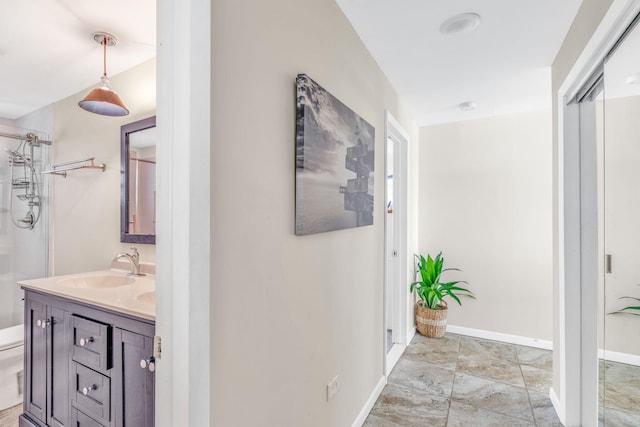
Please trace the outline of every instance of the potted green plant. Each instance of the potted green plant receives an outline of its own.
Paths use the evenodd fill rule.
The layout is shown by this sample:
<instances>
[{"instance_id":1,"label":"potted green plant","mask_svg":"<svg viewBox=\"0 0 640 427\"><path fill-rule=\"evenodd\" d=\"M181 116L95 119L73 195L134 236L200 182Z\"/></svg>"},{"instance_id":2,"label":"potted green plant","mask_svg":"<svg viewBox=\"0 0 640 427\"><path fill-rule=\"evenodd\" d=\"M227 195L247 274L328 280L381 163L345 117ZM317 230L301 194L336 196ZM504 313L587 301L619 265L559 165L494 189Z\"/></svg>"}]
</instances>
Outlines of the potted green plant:
<instances>
[{"instance_id":1,"label":"potted green plant","mask_svg":"<svg viewBox=\"0 0 640 427\"><path fill-rule=\"evenodd\" d=\"M425 258L421 255L415 255L418 263L416 272L420 275L421 280L411 283L410 290L418 295L419 299L416 303L416 323L419 333L428 337L438 338L445 335L448 308L444 298L448 296L461 305L460 295L475 298L471 291L458 285L467 282L463 281L441 282L442 273L453 270L460 271L456 268L443 269L444 261L441 251L434 259L429 255Z\"/></svg>"},{"instance_id":2,"label":"potted green plant","mask_svg":"<svg viewBox=\"0 0 640 427\"><path fill-rule=\"evenodd\" d=\"M631 305L623 308L614 312L608 314L628 314L633 315L640 316L640 298L628 296L624 296L619 298L620 299L629 299L635 301L636 305Z\"/></svg>"}]
</instances>

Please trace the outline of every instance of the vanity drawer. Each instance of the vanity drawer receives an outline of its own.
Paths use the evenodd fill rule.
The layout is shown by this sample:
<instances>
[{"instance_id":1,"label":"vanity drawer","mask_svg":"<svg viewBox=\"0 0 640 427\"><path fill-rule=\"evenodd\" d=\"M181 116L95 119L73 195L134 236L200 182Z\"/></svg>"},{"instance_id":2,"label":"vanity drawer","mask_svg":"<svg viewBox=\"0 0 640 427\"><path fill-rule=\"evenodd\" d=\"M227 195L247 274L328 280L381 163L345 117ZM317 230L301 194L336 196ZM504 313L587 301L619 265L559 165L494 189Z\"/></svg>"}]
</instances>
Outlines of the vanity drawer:
<instances>
[{"instance_id":1,"label":"vanity drawer","mask_svg":"<svg viewBox=\"0 0 640 427\"><path fill-rule=\"evenodd\" d=\"M72 421L71 426L74 427L104 427L104 426L92 418L83 413L75 408L73 408L71 415Z\"/></svg>"},{"instance_id":2,"label":"vanity drawer","mask_svg":"<svg viewBox=\"0 0 640 427\"><path fill-rule=\"evenodd\" d=\"M73 380L72 389L72 398L74 407L91 416L104 421L109 422L111 417L111 408L110 401L111 389L110 378L77 363L72 363L72 376Z\"/></svg>"},{"instance_id":3,"label":"vanity drawer","mask_svg":"<svg viewBox=\"0 0 640 427\"><path fill-rule=\"evenodd\" d=\"M106 371L112 368L112 359L111 355L112 343L112 335L111 326L73 315L72 318L72 340L73 344L72 353L72 357L74 361L79 362L89 367Z\"/></svg>"}]
</instances>

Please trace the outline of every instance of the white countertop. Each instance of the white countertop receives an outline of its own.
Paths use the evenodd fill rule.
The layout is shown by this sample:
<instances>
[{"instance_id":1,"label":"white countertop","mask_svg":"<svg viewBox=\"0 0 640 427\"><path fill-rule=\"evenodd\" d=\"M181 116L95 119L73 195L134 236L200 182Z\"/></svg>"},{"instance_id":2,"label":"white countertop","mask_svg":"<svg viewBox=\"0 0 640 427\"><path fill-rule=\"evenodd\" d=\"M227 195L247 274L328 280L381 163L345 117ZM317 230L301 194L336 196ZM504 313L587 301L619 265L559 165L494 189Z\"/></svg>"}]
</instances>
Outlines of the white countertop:
<instances>
[{"instance_id":1,"label":"white countertop","mask_svg":"<svg viewBox=\"0 0 640 427\"><path fill-rule=\"evenodd\" d=\"M18 282L23 289L41 292L66 298L72 300L89 304L99 307L149 320L155 320L155 288L156 280L155 275L149 274L139 277L129 277L131 283L115 287L81 287L83 279L99 279L106 276L117 279L127 278L126 271L115 269L98 271L28 280L23 280ZM145 297L149 297L149 292L154 292L150 299ZM144 294L143 298L138 298Z\"/></svg>"}]
</instances>

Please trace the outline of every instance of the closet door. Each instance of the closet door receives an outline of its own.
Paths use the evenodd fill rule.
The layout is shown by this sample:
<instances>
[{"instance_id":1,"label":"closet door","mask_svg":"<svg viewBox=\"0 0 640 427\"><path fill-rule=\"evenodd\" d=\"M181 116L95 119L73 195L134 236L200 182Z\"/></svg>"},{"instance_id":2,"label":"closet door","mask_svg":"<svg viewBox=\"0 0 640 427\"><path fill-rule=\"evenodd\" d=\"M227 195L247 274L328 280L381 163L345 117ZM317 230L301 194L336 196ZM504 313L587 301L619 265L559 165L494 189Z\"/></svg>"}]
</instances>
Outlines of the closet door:
<instances>
[{"instance_id":1,"label":"closet door","mask_svg":"<svg viewBox=\"0 0 640 427\"><path fill-rule=\"evenodd\" d=\"M640 426L640 54L640 28L636 26L609 57L605 63L604 72L604 154L603 158L604 180L604 285L601 290L603 319L600 347L600 396L602 400L601 421L608 426Z\"/></svg>"}]
</instances>

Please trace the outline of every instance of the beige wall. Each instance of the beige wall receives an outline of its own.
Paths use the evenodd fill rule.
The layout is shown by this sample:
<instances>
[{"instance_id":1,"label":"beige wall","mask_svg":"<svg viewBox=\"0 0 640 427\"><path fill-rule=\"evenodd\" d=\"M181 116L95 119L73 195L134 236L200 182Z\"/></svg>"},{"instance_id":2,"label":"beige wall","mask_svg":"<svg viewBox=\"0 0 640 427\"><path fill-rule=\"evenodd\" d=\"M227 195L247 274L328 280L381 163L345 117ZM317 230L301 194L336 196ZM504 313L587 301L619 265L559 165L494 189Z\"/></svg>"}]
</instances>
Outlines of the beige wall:
<instances>
[{"instance_id":1,"label":"beige wall","mask_svg":"<svg viewBox=\"0 0 640 427\"><path fill-rule=\"evenodd\" d=\"M213 128L211 180L212 197L211 384L212 426L252 425L263 426L350 426L383 374L383 315L384 109L388 109L415 135L399 106L397 95L333 0L246 0L219 0L212 3L212 56ZM298 73L306 73L376 128L375 207L374 226L299 237L294 236L295 192L295 78ZM326 385L333 376L339 375L339 392L329 403L326 399Z\"/></svg>"},{"instance_id":2,"label":"beige wall","mask_svg":"<svg viewBox=\"0 0 640 427\"><path fill-rule=\"evenodd\" d=\"M550 303L552 293L551 236L551 127L550 111L544 110L420 128L420 250L422 254L443 252L446 267L462 268L462 273L448 273L447 279L467 280L477 299L464 299L462 308L451 300L448 324L452 325L550 341L552 336L552 313Z\"/></svg>"},{"instance_id":3,"label":"beige wall","mask_svg":"<svg viewBox=\"0 0 640 427\"><path fill-rule=\"evenodd\" d=\"M67 178L52 175L52 238L53 274L57 275L108 268L115 253L130 249L131 244L120 243L120 126L155 114L155 60L151 60L111 78L112 86L119 94L130 111L130 115L123 117L106 117L84 111L76 104L89 92L89 88L55 103L53 109L52 163L59 163L94 157L97 163L105 163L107 167L105 173L98 170L81 170L70 172ZM140 250L142 262L155 262L155 246L137 244Z\"/></svg>"},{"instance_id":4,"label":"beige wall","mask_svg":"<svg viewBox=\"0 0 640 427\"><path fill-rule=\"evenodd\" d=\"M583 0L577 15L552 65L552 87L553 149L552 153L553 181L552 187L553 195L553 311L554 315L553 326L553 340L555 349L559 348L561 328L559 298L560 293L559 237L559 188L558 161L559 157L558 136L558 101L559 90L566 78L613 2L613 0ZM553 388L557 396L562 396L560 376L560 355L557 350L554 354L553 366Z\"/></svg>"}]
</instances>

